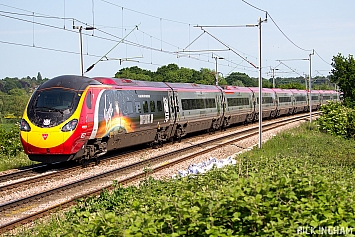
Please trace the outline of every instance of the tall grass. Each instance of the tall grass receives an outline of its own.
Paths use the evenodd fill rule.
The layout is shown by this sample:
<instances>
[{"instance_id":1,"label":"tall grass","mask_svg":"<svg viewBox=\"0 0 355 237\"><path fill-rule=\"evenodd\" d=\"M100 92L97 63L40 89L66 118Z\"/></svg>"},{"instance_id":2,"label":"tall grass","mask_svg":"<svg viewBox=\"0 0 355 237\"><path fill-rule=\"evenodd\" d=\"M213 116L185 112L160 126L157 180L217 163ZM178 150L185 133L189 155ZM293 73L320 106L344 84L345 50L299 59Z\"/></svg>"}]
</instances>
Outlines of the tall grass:
<instances>
[{"instance_id":1,"label":"tall grass","mask_svg":"<svg viewBox=\"0 0 355 237\"><path fill-rule=\"evenodd\" d=\"M34 164L35 162L30 161L23 151L22 145L20 139L20 133L18 124L1 124L0 127L0 171L3 171L16 168L20 168Z\"/></svg>"}]
</instances>

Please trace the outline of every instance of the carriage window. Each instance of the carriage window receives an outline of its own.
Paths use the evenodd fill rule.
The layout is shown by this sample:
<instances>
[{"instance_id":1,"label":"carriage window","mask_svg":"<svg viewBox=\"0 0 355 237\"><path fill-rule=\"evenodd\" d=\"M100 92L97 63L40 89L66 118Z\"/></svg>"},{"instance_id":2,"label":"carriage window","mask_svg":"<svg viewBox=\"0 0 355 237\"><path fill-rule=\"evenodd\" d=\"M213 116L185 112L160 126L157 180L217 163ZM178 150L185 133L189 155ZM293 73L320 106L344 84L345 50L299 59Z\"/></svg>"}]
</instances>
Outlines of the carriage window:
<instances>
[{"instance_id":1,"label":"carriage window","mask_svg":"<svg viewBox=\"0 0 355 237\"><path fill-rule=\"evenodd\" d=\"M295 97L296 101L307 101L306 96L297 96Z\"/></svg>"},{"instance_id":2,"label":"carriage window","mask_svg":"<svg viewBox=\"0 0 355 237\"><path fill-rule=\"evenodd\" d=\"M155 112L155 102L154 101L150 101L150 108L151 112Z\"/></svg>"},{"instance_id":3,"label":"carriage window","mask_svg":"<svg viewBox=\"0 0 355 237\"><path fill-rule=\"evenodd\" d=\"M206 108L215 108L216 106L216 102L214 98L209 98L205 99L206 104Z\"/></svg>"},{"instance_id":4,"label":"carriage window","mask_svg":"<svg viewBox=\"0 0 355 237\"><path fill-rule=\"evenodd\" d=\"M262 97L262 103L265 104L269 104L273 103L273 98L271 97Z\"/></svg>"},{"instance_id":5,"label":"carriage window","mask_svg":"<svg viewBox=\"0 0 355 237\"><path fill-rule=\"evenodd\" d=\"M229 106L238 106L249 105L249 98L227 98L228 107Z\"/></svg>"},{"instance_id":6,"label":"carriage window","mask_svg":"<svg viewBox=\"0 0 355 237\"><path fill-rule=\"evenodd\" d=\"M149 112L148 109L148 102L147 101L143 101L143 113L148 113Z\"/></svg>"},{"instance_id":7,"label":"carriage window","mask_svg":"<svg viewBox=\"0 0 355 237\"><path fill-rule=\"evenodd\" d=\"M87 108L91 109L92 107L92 102L91 98L92 98L91 92L90 90L87 94L86 103Z\"/></svg>"},{"instance_id":8,"label":"carriage window","mask_svg":"<svg viewBox=\"0 0 355 237\"><path fill-rule=\"evenodd\" d=\"M182 99L181 101L182 105L182 109L185 110L203 109L205 108L205 104L203 99Z\"/></svg>"},{"instance_id":9,"label":"carriage window","mask_svg":"<svg viewBox=\"0 0 355 237\"><path fill-rule=\"evenodd\" d=\"M162 102L161 101L157 101L157 108L158 112L161 112L162 110Z\"/></svg>"},{"instance_id":10,"label":"carriage window","mask_svg":"<svg viewBox=\"0 0 355 237\"><path fill-rule=\"evenodd\" d=\"M312 101L316 101L319 100L318 96L316 95L317 96L312 96Z\"/></svg>"},{"instance_id":11,"label":"carriage window","mask_svg":"<svg viewBox=\"0 0 355 237\"><path fill-rule=\"evenodd\" d=\"M279 101L280 103L291 102L291 97L279 97Z\"/></svg>"}]
</instances>

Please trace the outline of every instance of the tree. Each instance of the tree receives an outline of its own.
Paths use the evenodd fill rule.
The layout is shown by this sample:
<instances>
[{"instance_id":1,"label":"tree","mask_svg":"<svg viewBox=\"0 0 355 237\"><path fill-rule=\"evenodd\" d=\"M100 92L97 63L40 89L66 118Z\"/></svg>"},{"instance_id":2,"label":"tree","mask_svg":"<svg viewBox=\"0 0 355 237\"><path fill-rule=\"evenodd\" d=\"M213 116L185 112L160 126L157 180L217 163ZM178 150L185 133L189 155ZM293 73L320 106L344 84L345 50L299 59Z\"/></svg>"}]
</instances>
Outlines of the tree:
<instances>
[{"instance_id":1,"label":"tree","mask_svg":"<svg viewBox=\"0 0 355 237\"><path fill-rule=\"evenodd\" d=\"M234 81L233 81L232 85L235 86L241 87L245 87L245 86L242 81L238 80Z\"/></svg>"},{"instance_id":2,"label":"tree","mask_svg":"<svg viewBox=\"0 0 355 237\"><path fill-rule=\"evenodd\" d=\"M215 75L214 71L211 70L206 68L201 68L200 71L195 71L194 79L195 79L194 83L198 84L213 85L215 84Z\"/></svg>"},{"instance_id":3,"label":"tree","mask_svg":"<svg viewBox=\"0 0 355 237\"><path fill-rule=\"evenodd\" d=\"M36 79L39 81L42 81L42 77L40 72L39 71Z\"/></svg>"},{"instance_id":4,"label":"tree","mask_svg":"<svg viewBox=\"0 0 355 237\"><path fill-rule=\"evenodd\" d=\"M304 90L306 89L304 84L303 84L296 82L292 82L290 83L285 84L281 84L277 87L284 89L295 89Z\"/></svg>"},{"instance_id":5,"label":"tree","mask_svg":"<svg viewBox=\"0 0 355 237\"><path fill-rule=\"evenodd\" d=\"M355 61L353 55L349 55L348 58L344 57L341 53L338 53L338 55L333 57L331 65L334 67L331 71L330 78L331 82L336 83L339 87L342 92L343 92L344 100L345 105L352 107L355 107Z\"/></svg>"},{"instance_id":6,"label":"tree","mask_svg":"<svg viewBox=\"0 0 355 237\"><path fill-rule=\"evenodd\" d=\"M133 67L120 69L119 72L116 73L114 77L117 78L125 78L139 80L148 81L152 81L152 79L153 73L150 71L141 69L136 66Z\"/></svg>"},{"instance_id":7,"label":"tree","mask_svg":"<svg viewBox=\"0 0 355 237\"><path fill-rule=\"evenodd\" d=\"M19 96L27 96L27 94L25 90L23 89L15 88L11 90L7 93L10 95Z\"/></svg>"},{"instance_id":8,"label":"tree","mask_svg":"<svg viewBox=\"0 0 355 237\"><path fill-rule=\"evenodd\" d=\"M10 90L17 88L21 88L21 84L18 79L19 78L10 78L6 77L4 80L5 84L4 86L4 90L7 94Z\"/></svg>"},{"instance_id":9,"label":"tree","mask_svg":"<svg viewBox=\"0 0 355 237\"><path fill-rule=\"evenodd\" d=\"M241 81L244 86L247 87L254 87L258 86L258 81L249 77L247 74L238 72L234 72L225 78L226 82L227 80L228 85L234 85L234 82Z\"/></svg>"}]
</instances>

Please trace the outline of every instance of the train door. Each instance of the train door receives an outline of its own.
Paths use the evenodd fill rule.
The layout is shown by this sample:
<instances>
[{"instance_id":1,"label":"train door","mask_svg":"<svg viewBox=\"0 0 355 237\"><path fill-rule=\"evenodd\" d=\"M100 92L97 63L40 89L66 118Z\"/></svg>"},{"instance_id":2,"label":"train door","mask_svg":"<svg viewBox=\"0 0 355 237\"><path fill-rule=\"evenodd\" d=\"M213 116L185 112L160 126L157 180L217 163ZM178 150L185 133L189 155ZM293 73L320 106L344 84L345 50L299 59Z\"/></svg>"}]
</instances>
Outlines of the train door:
<instances>
[{"instance_id":1,"label":"train door","mask_svg":"<svg viewBox=\"0 0 355 237\"><path fill-rule=\"evenodd\" d=\"M178 92L174 92L174 106L173 104L174 108L175 116L175 121L179 121L180 119L180 109L178 97Z\"/></svg>"},{"instance_id":2,"label":"train door","mask_svg":"<svg viewBox=\"0 0 355 237\"><path fill-rule=\"evenodd\" d=\"M84 116L83 121L82 119L83 123L82 126L83 132L81 135L82 139L83 138L87 136L91 137L91 131L93 131L94 125L94 115L95 103L94 92L92 88L90 88L87 92L85 100L85 113L82 113L82 116Z\"/></svg>"},{"instance_id":3,"label":"train door","mask_svg":"<svg viewBox=\"0 0 355 237\"><path fill-rule=\"evenodd\" d=\"M221 115L221 104L222 106L223 107L222 102L222 99L220 94L219 93L216 97L217 111L217 116L220 116ZM222 111L223 109L222 107Z\"/></svg>"},{"instance_id":4,"label":"train door","mask_svg":"<svg viewBox=\"0 0 355 237\"><path fill-rule=\"evenodd\" d=\"M222 105L222 115L224 116L226 113L226 99L224 95L222 93L221 97Z\"/></svg>"},{"instance_id":5,"label":"train door","mask_svg":"<svg viewBox=\"0 0 355 237\"><path fill-rule=\"evenodd\" d=\"M177 92L171 92L167 95L169 95L169 106L170 116L171 120L170 121L174 123L176 122L176 117L177 117L176 115L175 94L177 95Z\"/></svg>"},{"instance_id":6,"label":"train door","mask_svg":"<svg viewBox=\"0 0 355 237\"><path fill-rule=\"evenodd\" d=\"M164 109L165 117L166 122L170 121L172 123L176 122L175 121L175 116L173 104L173 102L172 104L174 96L173 92L168 92L168 98L164 97L163 98L163 105Z\"/></svg>"}]
</instances>

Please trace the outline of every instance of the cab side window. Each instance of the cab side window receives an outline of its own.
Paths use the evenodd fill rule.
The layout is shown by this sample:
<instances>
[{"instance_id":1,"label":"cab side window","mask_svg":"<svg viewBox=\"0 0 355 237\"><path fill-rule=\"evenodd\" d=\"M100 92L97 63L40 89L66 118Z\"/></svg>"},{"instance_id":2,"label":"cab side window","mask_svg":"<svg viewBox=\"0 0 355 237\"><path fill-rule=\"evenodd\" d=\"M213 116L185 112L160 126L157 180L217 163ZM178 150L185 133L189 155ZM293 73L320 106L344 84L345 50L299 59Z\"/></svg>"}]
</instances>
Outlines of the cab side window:
<instances>
[{"instance_id":1,"label":"cab side window","mask_svg":"<svg viewBox=\"0 0 355 237\"><path fill-rule=\"evenodd\" d=\"M92 94L90 90L87 94L86 103L87 108L90 109L92 108Z\"/></svg>"}]
</instances>

